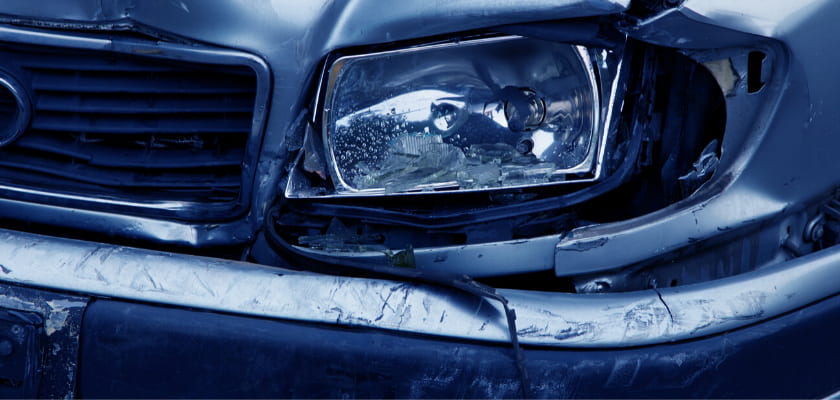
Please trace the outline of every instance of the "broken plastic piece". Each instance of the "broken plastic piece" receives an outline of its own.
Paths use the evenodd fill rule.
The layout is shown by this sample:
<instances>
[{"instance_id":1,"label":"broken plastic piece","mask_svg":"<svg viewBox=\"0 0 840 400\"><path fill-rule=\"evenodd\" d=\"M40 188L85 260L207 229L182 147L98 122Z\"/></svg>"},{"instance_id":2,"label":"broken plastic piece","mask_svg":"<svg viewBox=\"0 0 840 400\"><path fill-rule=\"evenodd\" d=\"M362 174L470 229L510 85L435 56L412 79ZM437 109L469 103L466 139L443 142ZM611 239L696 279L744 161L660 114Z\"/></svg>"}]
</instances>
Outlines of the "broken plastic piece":
<instances>
[{"instance_id":1,"label":"broken plastic piece","mask_svg":"<svg viewBox=\"0 0 840 400\"><path fill-rule=\"evenodd\" d=\"M733 94L740 78L733 66L732 60L728 58L724 59L705 62L703 64L713 75L723 91L724 95L728 96Z\"/></svg>"},{"instance_id":2,"label":"broken plastic piece","mask_svg":"<svg viewBox=\"0 0 840 400\"><path fill-rule=\"evenodd\" d=\"M463 167L466 160L463 152L455 146L443 142L440 135L405 135L389 143L388 153L380 168L375 169L366 164L357 165L360 173L356 175L354 183L358 188L369 188L384 187L387 192L398 192L408 190L416 187L430 184L451 182L449 186L455 185L457 174Z\"/></svg>"},{"instance_id":3,"label":"broken plastic piece","mask_svg":"<svg viewBox=\"0 0 840 400\"><path fill-rule=\"evenodd\" d=\"M466 168L462 171L458 171L457 178L462 187L467 188L478 188L497 187L500 183L500 170L499 165L468 162Z\"/></svg>"},{"instance_id":4,"label":"broken plastic piece","mask_svg":"<svg viewBox=\"0 0 840 400\"><path fill-rule=\"evenodd\" d=\"M337 218L333 218L330 223L325 234L300 236L298 239L298 244L315 249L330 251L361 252L359 251L388 251L387 247L377 243L382 238L377 234L357 234L348 228Z\"/></svg>"},{"instance_id":5,"label":"broken plastic piece","mask_svg":"<svg viewBox=\"0 0 840 400\"><path fill-rule=\"evenodd\" d=\"M507 186L527 185L548 182L556 166L552 163L539 163L530 166L516 165L506 165L501 168L501 182Z\"/></svg>"},{"instance_id":6,"label":"broken plastic piece","mask_svg":"<svg viewBox=\"0 0 840 400\"><path fill-rule=\"evenodd\" d=\"M310 125L307 124L303 150L304 151L303 160L303 167L306 172L317 174L322 179L326 179L326 171L327 167L324 159L321 154L320 150L323 146L318 135L314 133Z\"/></svg>"},{"instance_id":7,"label":"broken plastic piece","mask_svg":"<svg viewBox=\"0 0 840 400\"><path fill-rule=\"evenodd\" d=\"M388 251L385 252L386 256L391 264L396 267L407 268L416 268L416 262L413 247L410 245L404 250L396 253L392 253Z\"/></svg>"},{"instance_id":8,"label":"broken plastic piece","mask_svg":"<svg viewBox=\"0 0 840 400\"><path fill-rule=\"evenodd\" d=\"M681 186L683 196L686 197L695 191L713 175L719 164L719 157L717 153L718 143L716 138L704 148L698 160L693 163L693 169L684 175L678 178Z\"/></svg>"}]
</instances>

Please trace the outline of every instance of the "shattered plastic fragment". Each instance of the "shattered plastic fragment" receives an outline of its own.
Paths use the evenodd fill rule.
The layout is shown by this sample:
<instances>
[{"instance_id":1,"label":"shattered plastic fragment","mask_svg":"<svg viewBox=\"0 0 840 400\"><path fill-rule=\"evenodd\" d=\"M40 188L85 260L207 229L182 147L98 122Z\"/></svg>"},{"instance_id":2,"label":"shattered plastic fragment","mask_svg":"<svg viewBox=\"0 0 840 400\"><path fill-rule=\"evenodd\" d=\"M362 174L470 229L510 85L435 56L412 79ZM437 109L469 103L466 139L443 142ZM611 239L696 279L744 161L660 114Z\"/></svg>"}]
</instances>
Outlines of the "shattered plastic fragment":
<instances>
[{"instance_id":1,"label":"shattered plastic fragment","mask_svg":"<svg viewBox=\"0 0 840 400\"><path fill-rule=\"evenodd\" d=\"M736 86L740 78L734 68L731 59L728 58L724 59L705 62L703 64L713 75L726 96L733 94Z\"/></svg>"},{"instance_id":2,"label":"shattered plastic fragment","mask_svg":"<svg viewBox=\"0 0 840 400\"><path fill-rule=\"evenodd\" d=\"M555 167L553 163L539 163L530 166L514 165L506 165L502 167L501 178L502 183L508 186L523 185L539 183L543 183L549 181Z\"/></svg>"},{"instance_id":3,"label":"shattered plastic fragment","mask_svg":"<svg viewBox=\"0 0 840 400\"><path fill-rule=\"evenodd\" d=\"M499 185L500 169L498 165L490 164L473 164L469 162L463 171L459 171L457 175L458 180L462 187L467 188L478 188L495 187Z\"/></svg>"},{"instance_id":4,"label":"shattered plastic fragment","mask_svg":"<svg viewBox=\"0 0 840 400\"><path fill-rule=\"evenodd\" d=\"M389 249L383 245L364 243L360 243L362 237L355 235L349 237L327 234L322 235L311 235L301 236L297 239L299 244L314 249L330 251L351 252L382 251L386 251Z\"/></svg>"},{"instance_id":5,"label":"shattered plastic fragment","mask_svg":"<svg viewBox=\"0 0 840 400\"><path fill-rule=\"evenodd\" d=\"M307 125L303 151L304 151L303 162L303 167L305 171L317 174L322 179L326 179L326 172L327 166L320 150L323 146L318 135L313 132L311 126Z\"/></svg>"},{"instance_id":6,"label":"shattered plastic fragment","mask_svg":"<svg viewBox=\"0 0 840 400\"><path fill-rule=\"evenodd\" d=\"M689 195L695 191L714 174L719 163L719 158L717 153L718 143L716 138L704 148L698 160L693 163L693 169L684 175L678 178L681 185L682 193L684 197Z\"/></svg>"},{"instance_id":7,"label":"shattered plastic fragment","mask_svg":"<svg viewBox=\"0 0 840 400\"><path fill-rule=\"evenodd\" d=\"M394 253L390 251L385 251L385 254L391 264L396 267L407 268L416 268L416 262L413 248L410 244L405 250Z\"/></svg>"},{"instance_id":8,"label":"shattered plastic fragment","mask_svg":"<svg viewBox=\"0 0 840 400\"><path fill-rule=\"evenodd\" d=\"M354 185L362 189L383 187L390 193L411 190L425 185L448 186L455 186L467 189L497 187L505 185L522 185L549 182L557 168L556 164L549 162L541 162L531 154L521 154L512 146L503 143L481 144L471 145L465 154L460 148L444 142L439 135L422 135L405 135L394 140L389 145L387 155L379 168L375 168L364 162L357 163Z\"/></svg>"},{"instance_id":9,"label":"shattered plastic fragment","mask_svg":"<svg viewBox=\"0 0 840 400\"><path fill-rule=\"evenodd\" d=\"M298 239L299 244L311 247L317 249L338 249L344 247L344 238L340 236L336 235L324 234L326 235L314 235L300 236Z\"/></svg>"},{"instance_id":10,"label":"shattered plastic fragment","mask_svg":"<svg viewBox=\"0 0 840 400\"><path fill-rule=\"evenodd\" d=\"M384 251L389 250L385 247L376 243L382 238L377 234L359 234L355 233L344 225L338 218L333 218L330 223L325 234L319 235L307 235L298 237L298 243L311 248L330 251L351 251L355 252L364 251Z\"/></svg>"},{"instance_id":11,"label":"shattered plastic fragment","mask_svg":"<svg viewBox=\"0 0 840 400\"><path fill-rule=\"evenodd\" d=\"M481 144L471 145L468 149L468 155L470 158L474 158L481 163L493 162L497 164L511 162L519 156L522 155L513 147L503 143L494 143L492 144Z\"/></svg>"},{"instance_id":12,"label":"shattered plastic fragment","mask_svg":"<svg viewBox=\"0 0 840 400\"><path fill-rule=\"evenodd\" d=\"M463 152L457 147L447 143L443 143L440 135L406 135L396 139L390 143L387 154L380 168L375 169L366 164L358 165L360 174L356 176L354 183L358 188L367 188L384 187L387 192L396 192L408 190L423 185L451 182L455 185L457 174L463 167L466 159Z\"/></svg>"}]
</instances>

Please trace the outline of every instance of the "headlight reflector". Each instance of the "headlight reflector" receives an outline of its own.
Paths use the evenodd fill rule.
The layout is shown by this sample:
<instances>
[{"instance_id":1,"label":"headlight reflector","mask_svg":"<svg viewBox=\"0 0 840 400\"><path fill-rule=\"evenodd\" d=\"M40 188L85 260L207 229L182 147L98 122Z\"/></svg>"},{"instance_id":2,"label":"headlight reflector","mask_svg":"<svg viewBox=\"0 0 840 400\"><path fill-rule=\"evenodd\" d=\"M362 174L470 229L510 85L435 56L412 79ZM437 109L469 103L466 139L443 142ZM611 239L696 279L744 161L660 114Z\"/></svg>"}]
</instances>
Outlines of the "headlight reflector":
<instances>
[{"instance_id":1,"label":"headlight reflector","mask_svg":"<svg viewBox=\"0 0 840 400\"><path fill-rule=\"evenodd\" d=\"M579 46L518 37L473 40L371 54L340 57L329 68L325 82L321 137L315 141L323 143L326 167L332 180L334 195L369 195L426 191L473 190L507 188L596 179L605 133L598 65L608 53Z\"/></svg>"}]
</instances>

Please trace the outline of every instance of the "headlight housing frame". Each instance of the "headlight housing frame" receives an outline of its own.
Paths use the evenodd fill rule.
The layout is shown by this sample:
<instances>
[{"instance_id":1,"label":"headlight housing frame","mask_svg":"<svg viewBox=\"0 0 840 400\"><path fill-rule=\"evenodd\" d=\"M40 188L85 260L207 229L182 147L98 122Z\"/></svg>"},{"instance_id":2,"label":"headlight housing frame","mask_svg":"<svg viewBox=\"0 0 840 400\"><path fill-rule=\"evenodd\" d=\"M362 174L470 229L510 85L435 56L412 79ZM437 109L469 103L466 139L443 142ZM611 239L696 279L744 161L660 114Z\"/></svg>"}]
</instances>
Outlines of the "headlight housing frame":
<instances>
[{"instance_id":1,"label":"headlight housing frame","mask_svg":"<svg viewBox=\"0 0 840 400\"><path fill-rule=\"evenodd\" d=\"M607 44L602 42L588 46L575 40L561 41L532 39L516 35L486 34L473 37L370 52L351 54L336 53L327 59L322 70L313 113L312 124L307 126L302 147L292 165L285 189L285 198L334 198L430 194L435 193L461 193L533 189L572 183L587 185L601 180L621 165L621 156L615 154L618 146L611 136L615 134L622 108L626 76L623 65L625 46L623 41ZM549 179L507 185L503 184L477 185L466 187L455 182L437 182L415 185L407 190L392 190L384 187L356 188L347 182L336 160L338 156L333 142L335 117L331 105L340 81L339 74L346 63L386 57L414 56L428 52L461 50L466 48L517 43L540 43L544 46L556 46L569 48L577 55L591 90L591 131L585 159L569 168L557 168L551 171ZM495 116L487 115L488 119L510 118L508 103L499 111ZM521 133L546 133L538 126L517 130Z\"/></svg>"}]
</instances>

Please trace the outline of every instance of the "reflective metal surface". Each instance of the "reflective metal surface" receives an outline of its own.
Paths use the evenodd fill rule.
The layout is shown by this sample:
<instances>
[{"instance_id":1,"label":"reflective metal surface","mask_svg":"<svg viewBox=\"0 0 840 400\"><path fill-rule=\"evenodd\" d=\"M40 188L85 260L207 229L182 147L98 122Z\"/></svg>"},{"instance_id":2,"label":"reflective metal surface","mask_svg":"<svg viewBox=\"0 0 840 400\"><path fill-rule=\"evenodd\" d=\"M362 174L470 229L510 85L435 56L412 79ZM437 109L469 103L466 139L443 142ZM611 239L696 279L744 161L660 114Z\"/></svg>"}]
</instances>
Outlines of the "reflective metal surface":
<instances>
[{"instance_id":1,"label":"reflective metal surface","mask_svg":"<svg viewBox=\"0 0 840 400\"><path fill-rule=\"evenodd\" d=\"M509 340L505 316L500 304L443 288L403 282L340 277L291 271L238 262L144 250L5 231L0 231L0 281L117 298L266 317L366 327L504 343ZM508 290L500 291L516 311L518 332L522 344L571 347L628 347L690 339L727 331L791 311L840 292L832 277L840 273L840 247L760 270L717 281L683 287L614 294L584 295Z\"/></svg>"},{"instance_id":2,"label":"reflective metal surface","mask_svg":"<svg viewBox=\"0 0 840 400\"><path fill-rule=\"evenodd\" d=\"M141 210L150 209L163 215L175 213L184 218L218 220L220 212L226 220L232 215L243 213L252 195L253 166L258 153L265 120L271 79L267 66L260 58L245 53L199 46L188 46L171 43L113 39L90 35L68 35L33 29L0 26L0 40L11 43L22 43L53 46L57 48L83 50L106 50L114 53L140 55L151 58L167 60L186 60L224 65L241 65L251 68L256 73L258 84L254 114L250 130L246 159L242 165L243 184L240 202L232 205L205 207L186 201L137 201L99 196L31 188L24 186L5 184L0 189L7 201L17 200L14 212L7 208L5 213L7 217L24 216L31 222L39 220L61 225L75 227L69 223L74 220L73 214L89 212L99 215L99 222L92 224L79 224L95 232L113 234L135 238L177 242L182 244L205 245L197 234L173 235L174 231L187 232L202 229L200 224L182 222L165 218L150 225L179 226L176 230L163 235L155 228L149 230L137 227L149 226L148 221L154 221L154 216L143 219L131 215ZM239 226L227 231L226 245L247 239L248 235L240 235L242 222ZM29 122L25 107L18 116L24 126ZM133 228L123 230L124 221L129 221ZM20 103L28 105L28 99L21 97Z\"/></svg>"}]
</instances>

